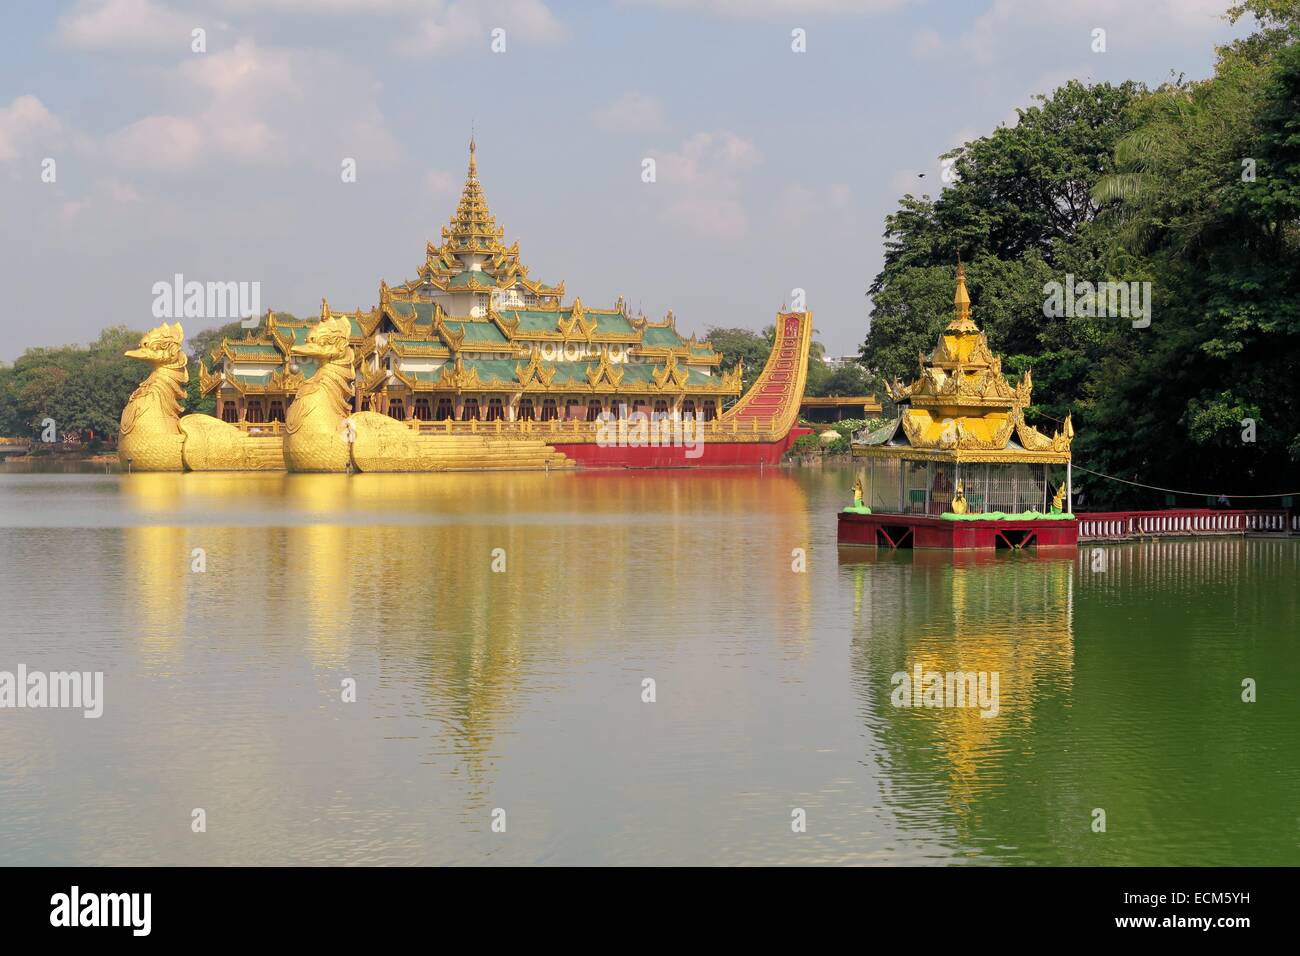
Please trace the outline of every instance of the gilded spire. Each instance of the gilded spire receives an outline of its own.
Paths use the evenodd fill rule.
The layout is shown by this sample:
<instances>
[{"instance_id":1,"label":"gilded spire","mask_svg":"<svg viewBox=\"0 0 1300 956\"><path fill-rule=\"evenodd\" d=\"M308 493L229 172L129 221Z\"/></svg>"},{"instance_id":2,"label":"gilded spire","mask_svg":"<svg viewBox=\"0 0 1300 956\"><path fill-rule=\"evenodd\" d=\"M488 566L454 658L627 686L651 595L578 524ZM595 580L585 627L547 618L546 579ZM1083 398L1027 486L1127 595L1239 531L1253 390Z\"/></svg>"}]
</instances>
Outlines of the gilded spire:
<instances>
[{"instance_id":1,"label":"gilded spire","mask_svg":"<svg viewBox=\"0 0 1300 956\"><path fill-rule=\"evenodd\" d=\"M451 220L449 233L450 249L453 254L480 252L486 254L495 254L501 250L500 241L504 231L496 225L494 217L490 213L477 175L476 142L471 137L467 177L457 209Z\"/></svg>"},{"instance_id":2,"label":"gilded spire","mask_svg":"<svg viewBox=\"0 0 1300 956\"><path fill-rule=\"evenodd\" d=\"M957 269L956 286L954 297L954 318L947 328L951 331L978 331L977 327L970 318L970 299L966 285L964 264L959 257Z\"/></svg>"}]
</instances>

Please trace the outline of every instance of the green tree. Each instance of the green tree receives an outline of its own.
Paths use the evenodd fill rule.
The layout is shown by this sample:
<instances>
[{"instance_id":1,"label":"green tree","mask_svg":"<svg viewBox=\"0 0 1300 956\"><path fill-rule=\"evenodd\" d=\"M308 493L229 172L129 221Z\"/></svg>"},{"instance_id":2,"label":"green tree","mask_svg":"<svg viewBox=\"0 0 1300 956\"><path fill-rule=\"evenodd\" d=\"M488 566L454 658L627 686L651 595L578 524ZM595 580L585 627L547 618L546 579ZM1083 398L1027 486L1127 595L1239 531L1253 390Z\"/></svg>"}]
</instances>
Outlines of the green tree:
<instances>
[{"instance_id":1,"label":"green tree","mask_svg":"<svg viewBox=\"0 0 1300 956\"><path fill-rule=\"evenodd\" d=\"M1236 7L1237 15L1258 14L1266 29L1221 49L1213 76L1202 82L1164 85L1132 110L1135 129L1116 145L1117 172L1099 182L1094 195L1107 204L1100 223L1111 228L1118 249L1143 261L1155 288L1156 308L1151 329L1129 348L1112 350L1088 376L1093 408L1089 429L1081 434L1081 450L1111 471L1159 485L1243 494L1293 489L1300 480L1300 403L1290 385L1300 371L1300 308L1293 297L1300 273L1300 53L1296 43L1296 2L1260 2Z\"/></svg>"},{"instance_id":2,"label":"green tree","mask_svg":"<svg viewBox=\"0 0 1300 956\"><path fill-rule=\"evenodd\" d=\"M116 432L121 409L143 376L145 367L138 361L124 357L123 352L137 343L141 333L122 326L115 326L103 331L97 340L88 347L72 346L28 349L3 375L4 431L36 437L43 429L44 419L53 419L59 434L76 433L103 437Z\"/></svg>"},{"instance_id":3,"label":"green tree","mask_svg":"<svg viewBox=\"0 0 1300 956\"><path fill-rule=\"evenodd\" d=\"M745 328L708 327L707 342L722 355L722 370L732 370L738 362L743 361L742 386L746 391L764 367L773 346L775 335L775 326L768 326L761 334Z\"/></svg>"},{"instance_id":4,"label":"green tree","mask_svg":"<svg viewBox=\"0 0 1300 956\"><path fill-rule=\"evenodd\" d=\"M855 362L847 362L839 365L831 369L818 395L842 397L867 395L875 389L875 384L863 366Z\"/></svg>"}]
</instances>

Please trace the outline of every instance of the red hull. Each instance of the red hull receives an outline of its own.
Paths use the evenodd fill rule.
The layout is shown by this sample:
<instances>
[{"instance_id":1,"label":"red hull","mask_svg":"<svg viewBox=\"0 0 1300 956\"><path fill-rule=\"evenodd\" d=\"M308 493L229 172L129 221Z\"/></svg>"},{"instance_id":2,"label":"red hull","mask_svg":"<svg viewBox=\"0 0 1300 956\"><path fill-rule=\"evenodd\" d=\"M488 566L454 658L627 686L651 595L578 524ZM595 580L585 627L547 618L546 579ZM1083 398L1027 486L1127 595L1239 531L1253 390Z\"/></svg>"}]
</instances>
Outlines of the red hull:
<instances>
[{"instance_id":1,"label":"red hull","mask_svg":"<svg viewBox=\"0 0 1300 956\"><path fill-rule=\"evenodd\" d=\"M919 515L840 513L838 517L838 544L845 545L903 547L951 550L993 550L999 547L1075 548L1078 541L1078 520L1016 520L954 521Z\"/></svg>"},{"instance_id":2,"label":"red hull","mask_svg":"<svg viewBox=\"0 0 1300 956\"><path fill-rule=\"evenodd\" d=\"M651 446L635 447L601 446L595 443L552 443L551 447L562 453L584 468L697 468L740 467L779 464L783 455L800 435L812 433L809 429L793 428L783 441L775 442L705 442L693 449L669 446Z\"/></svg>"}]
</instances>

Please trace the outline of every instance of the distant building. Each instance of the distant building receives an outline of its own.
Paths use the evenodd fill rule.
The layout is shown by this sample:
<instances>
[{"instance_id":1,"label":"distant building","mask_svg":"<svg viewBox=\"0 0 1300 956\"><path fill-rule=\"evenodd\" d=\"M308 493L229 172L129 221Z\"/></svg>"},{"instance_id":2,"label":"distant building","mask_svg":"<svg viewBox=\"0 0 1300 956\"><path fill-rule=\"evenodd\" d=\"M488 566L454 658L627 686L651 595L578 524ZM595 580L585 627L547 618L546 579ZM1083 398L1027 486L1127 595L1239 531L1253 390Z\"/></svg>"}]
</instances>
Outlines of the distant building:
<instances>
[{"instance_id":1,"label":"distant building","mask_svg":"<svg viewBox=\"0 0 1300 956\"><path fill-rule=\"evenodd\" d=\"M814 397L804 396L800 405L800 418L808 422L825 423L880 417L882 406L874 394L863 396L840 396Z\"/></svg>"},{"instance_id":2,"label":"distant building","mask_svg":"<svg viewBox=\"0 0 1300 956\"><path fill-rule=\"evenodd\" d=\"M826 365L832 369L859 363L859 356L855 354L836 357L825 357L823 360Z\"/></svg>"}]
</instances>

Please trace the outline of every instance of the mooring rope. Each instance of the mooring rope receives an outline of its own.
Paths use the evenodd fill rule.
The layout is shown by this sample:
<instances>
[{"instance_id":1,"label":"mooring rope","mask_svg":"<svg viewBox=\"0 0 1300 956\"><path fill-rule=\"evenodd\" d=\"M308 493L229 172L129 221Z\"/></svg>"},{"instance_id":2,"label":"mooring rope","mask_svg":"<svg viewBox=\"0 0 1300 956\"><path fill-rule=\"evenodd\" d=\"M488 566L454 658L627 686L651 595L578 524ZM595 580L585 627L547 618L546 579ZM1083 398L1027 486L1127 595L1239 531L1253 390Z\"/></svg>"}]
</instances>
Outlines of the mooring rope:
<instances>
[{"instance_id":1,"label":"mooring rope","mask_svg":"<svg viewBox=\"0 0 1300 956\"><path fill-rule=\"evenodd\" d=\"M1221 493L1201 493L1155 486L1104 474L1074 463L1072 467L1098 477L1142 488L1174 494L1188 495L1194 497L1219 497ZM1230 498L1256 499L1277 498L1300 495L1299 491L1268 494L1255 494L1225 495Z\"/></svg>"}]
</instances>

